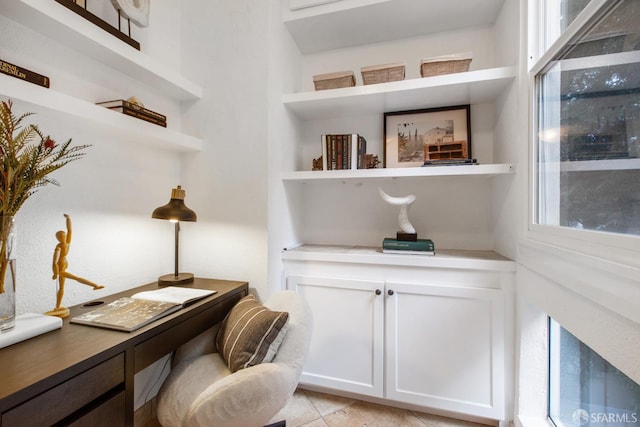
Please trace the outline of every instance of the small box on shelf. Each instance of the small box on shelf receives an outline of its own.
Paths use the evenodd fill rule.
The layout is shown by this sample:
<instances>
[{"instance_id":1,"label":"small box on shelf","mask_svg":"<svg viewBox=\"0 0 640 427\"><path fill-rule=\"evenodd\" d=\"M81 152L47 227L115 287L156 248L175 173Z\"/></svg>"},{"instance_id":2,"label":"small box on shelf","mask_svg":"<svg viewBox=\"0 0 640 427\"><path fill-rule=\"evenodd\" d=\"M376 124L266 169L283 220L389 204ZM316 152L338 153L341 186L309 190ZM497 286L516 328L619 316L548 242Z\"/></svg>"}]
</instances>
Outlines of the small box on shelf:
<instances>
[{"instance_id":1,"label":"small box on shelf","mask_svg":"<svg viewBox=\"0 0 640 427\"><path fill-rule=\"evenodd\" d=\"M430 77L468 71L472 57L471 53L463 53L461 54L457 54L447 55L425 59L422 60L420 70L422 77Z\"/></svg>"},{"instance_id":2,"label":"small box on shelf","mask_svg":"<svg viewBox=\"0 0 640 427\"><path fill-rule=\"evenodd\" d=\"M355 86L355 77L353 71L340 71L342 72L337 72L315 75L313 77L314 85L316 90L323 90L341 88L347 87L351 87Z\"/></svg>"},{"instance_id":3,"label":"small box on shelf","mask_svg":"<svg viewBox=\"0 0 640 427\"><path fill-rule=\"evenodd\" d=\"M363 67L361 69L362 76L364 85L383 83L404 80L405 76L405 63L394 63L392 64L387 64Z\"/></svg>"}]
</instances>

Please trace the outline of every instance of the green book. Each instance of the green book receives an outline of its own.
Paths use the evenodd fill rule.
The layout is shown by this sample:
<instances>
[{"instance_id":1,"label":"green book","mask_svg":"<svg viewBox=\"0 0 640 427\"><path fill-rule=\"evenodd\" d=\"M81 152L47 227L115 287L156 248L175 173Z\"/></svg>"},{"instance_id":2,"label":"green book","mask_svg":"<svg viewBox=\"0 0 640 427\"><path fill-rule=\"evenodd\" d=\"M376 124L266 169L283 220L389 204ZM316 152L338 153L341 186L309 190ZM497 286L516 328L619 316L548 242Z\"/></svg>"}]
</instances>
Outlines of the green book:
<instances>
[{"instance_id":1,"label":"green book","mask_svg":"<svg viewBox=\"0 0 640 427\"><path fill-rule=\"evenodd\" d=\"M419 239L416 241L400 241L394 238L384 238L382 246L383 249L398 250L418 251L422 251L433 252L435 248L433 241L430 239Z\"/></svg>"}]
</instances>

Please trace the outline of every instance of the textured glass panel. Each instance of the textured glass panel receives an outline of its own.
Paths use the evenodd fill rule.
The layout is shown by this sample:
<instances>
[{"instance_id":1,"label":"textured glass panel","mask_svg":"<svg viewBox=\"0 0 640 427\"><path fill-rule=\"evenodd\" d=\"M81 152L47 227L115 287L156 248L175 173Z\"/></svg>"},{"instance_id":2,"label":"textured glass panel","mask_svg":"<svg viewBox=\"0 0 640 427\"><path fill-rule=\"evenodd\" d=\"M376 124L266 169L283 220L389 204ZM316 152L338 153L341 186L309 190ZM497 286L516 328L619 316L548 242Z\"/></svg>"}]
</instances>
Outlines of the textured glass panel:
<instances>
[{"instance_id":1,"label":"textured glass panel","mask_svg":"<svg viewBox=\"0 0 640 427\"><path fill-rule=\"evenodd\" d=\"M551 318L549 334L549 416L556 426L563 427L587 426L610 427L635 427L640 425L640 385L635 382L608 362L552 319Z\"/></svg>"},{"instance_id":2,"label":"textured glass panel","mask_svg":"<svg viewBox=\"0 0 640 427\"><path fill-rule=\"evenodd\" d=\"M640 1L628 0L621 3L597 23L587 34L572 42L536 79L538 93L537 154L537 222L543 224L627 234L640 235Z\"/></svg>"}]
</instances>

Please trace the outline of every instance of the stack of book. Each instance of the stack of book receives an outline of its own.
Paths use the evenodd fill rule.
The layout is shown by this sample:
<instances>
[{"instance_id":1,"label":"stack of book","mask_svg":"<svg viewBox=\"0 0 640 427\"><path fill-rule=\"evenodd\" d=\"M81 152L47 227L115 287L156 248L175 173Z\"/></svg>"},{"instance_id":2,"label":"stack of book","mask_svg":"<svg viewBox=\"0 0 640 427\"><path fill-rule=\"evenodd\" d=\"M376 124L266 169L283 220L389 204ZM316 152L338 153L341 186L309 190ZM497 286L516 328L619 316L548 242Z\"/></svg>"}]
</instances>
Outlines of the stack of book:
<instances>
[{"instance_id":1,"label":"stack of book","mask_svg":"<svg viewBox=\"0 0 640 427\"><path fill-rule=\"evenodd\" d=\"M102 106L111 110L117 111L130 116L161 126L166 127L167 125L166 116L125 100L114 100L112 101L108 101L96 103L96 105Z\"/></svg>"},{"instance_id":2,"label":"stack of book","mask_svg":"<svg viewBox=\"0 0 640 427\"><path fill-rule=\"evenodd\" d=\"M446 165L444 166L457 165L477 165L477 159L442 159L440 160L425 160L423 166L441 166Z\"/></svg>"},{"instance_id":3,"label":"stack of book","mask_svg":"<svg viewBox=\"0 0 640 427\"><path fill-rule=\"evenodd\" d=\"M406 241L393 238L384 238L382 245L382 249L383 253L405 254L422 255L435 255L435 247L433 241L429 239L418 239L415 241Z\"/></svg>"},{"instance_id":4,"label":"stack of book","mask_svg":"<svg viewBox=\"0 0 640 427\"><path fill-rule=\"evenodd\" d=\"M361 136L357 134L327 134L321 136L322 148L323 170L364 169L363 159L366 152L366 140Z\"/></svg>"}]
</instances>

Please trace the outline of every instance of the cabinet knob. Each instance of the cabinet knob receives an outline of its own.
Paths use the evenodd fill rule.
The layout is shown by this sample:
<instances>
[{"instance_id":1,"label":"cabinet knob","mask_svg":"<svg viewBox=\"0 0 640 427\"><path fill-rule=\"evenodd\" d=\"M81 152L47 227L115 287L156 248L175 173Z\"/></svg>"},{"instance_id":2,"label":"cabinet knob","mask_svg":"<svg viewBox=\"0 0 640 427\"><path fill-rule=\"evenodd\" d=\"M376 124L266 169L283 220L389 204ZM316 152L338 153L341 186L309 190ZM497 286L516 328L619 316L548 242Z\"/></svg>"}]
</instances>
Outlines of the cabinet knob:
<instances>
[{"instance_id":1,"label":"cabinet knob","mask_svg":"<svg viewBox=\"0 0 640 427\"><path fill-rule=\"evenodd\" d=\"M394 291L391 289L390 290L389 289L387 293L389 293L387 294L391 296L394 295Z\"/></svg>"},{"instance_id":2,"label":"cabinet knob","mask_svg":"<svg viewBox=\"0 0 640 427\"><path fill-rule=\"evenodd\" d=\"M376 295L381 295L382 291L380 289L376 289L375 292Z\"/></svg>"}]
</instances>

